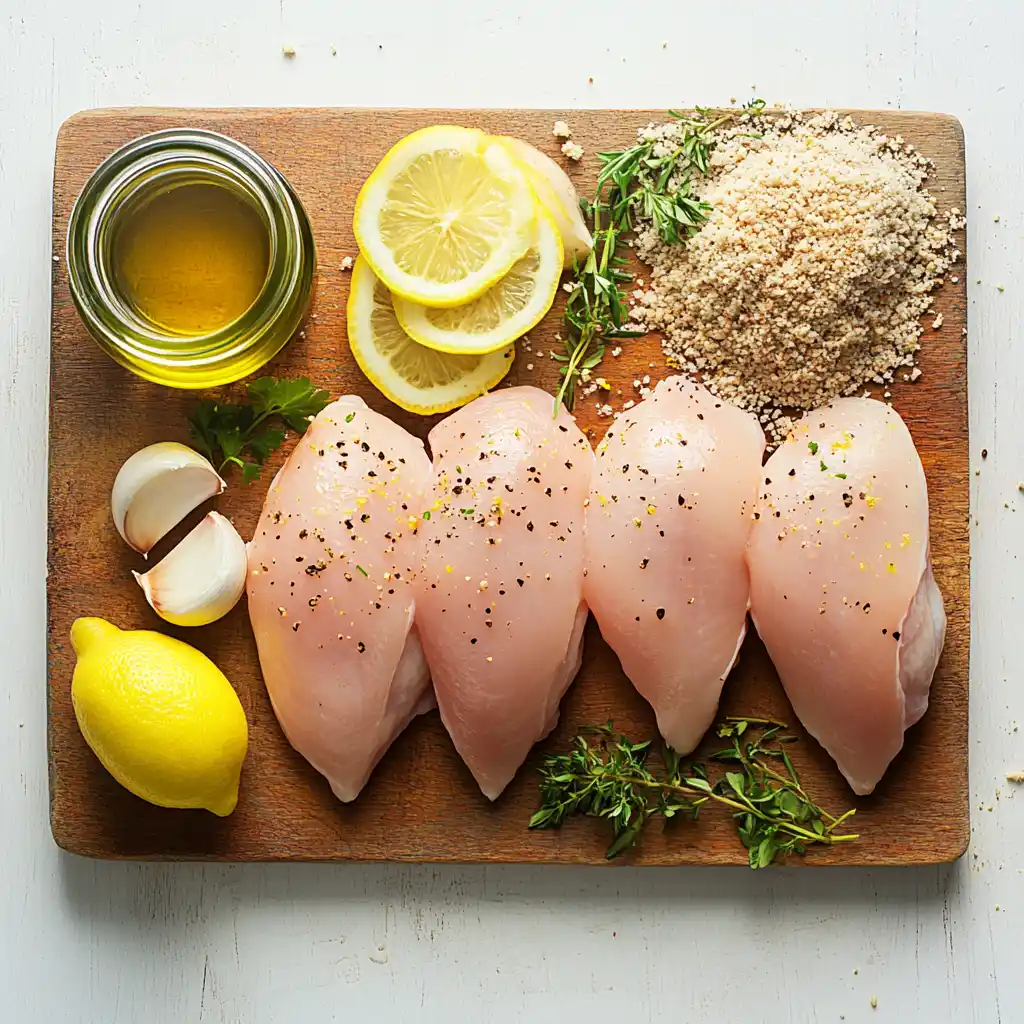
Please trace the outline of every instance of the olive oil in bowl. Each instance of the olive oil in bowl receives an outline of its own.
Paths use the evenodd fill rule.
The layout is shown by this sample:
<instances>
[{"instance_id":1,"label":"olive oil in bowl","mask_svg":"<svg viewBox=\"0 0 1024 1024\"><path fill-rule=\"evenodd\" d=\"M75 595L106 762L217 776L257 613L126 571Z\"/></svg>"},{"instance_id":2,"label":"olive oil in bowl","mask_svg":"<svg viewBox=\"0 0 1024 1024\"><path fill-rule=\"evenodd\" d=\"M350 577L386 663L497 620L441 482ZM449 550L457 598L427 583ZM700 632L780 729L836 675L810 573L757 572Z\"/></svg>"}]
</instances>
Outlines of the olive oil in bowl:
<instances>
[{"instance_id":1,"label":"olive oil in bowl","mask_svg":"<svg viewBox=\"0 0 1024 1024\"><path fill-rule=\"evenodd\" d=\"M107 158L89 178L72 211L68 231L68 272L70 291L83 321L100 346L119 363L148 380L179 388L203 388L229 383L255 372L279 351L298 328L308 308L315 282L315 248L307 215L283 175L251 150L226 136L201 130L173 129L138 138Z\"/></svg>"},{"instance_id":2,"label":"olive oil in bowl","mask_svg":"<svg viewBox=\"0 0 1024 1024\"><path fill-rule=\"evenodd\" d=\"M213 333L235 321L250 308L264 286L269 266L269 240L267 227L257 210L246 200L219 184L184 184L151 197L124 224L114 237L112 263L118 288L137 314L162 331L192 337Z\"/></svg>"}]
</instances>

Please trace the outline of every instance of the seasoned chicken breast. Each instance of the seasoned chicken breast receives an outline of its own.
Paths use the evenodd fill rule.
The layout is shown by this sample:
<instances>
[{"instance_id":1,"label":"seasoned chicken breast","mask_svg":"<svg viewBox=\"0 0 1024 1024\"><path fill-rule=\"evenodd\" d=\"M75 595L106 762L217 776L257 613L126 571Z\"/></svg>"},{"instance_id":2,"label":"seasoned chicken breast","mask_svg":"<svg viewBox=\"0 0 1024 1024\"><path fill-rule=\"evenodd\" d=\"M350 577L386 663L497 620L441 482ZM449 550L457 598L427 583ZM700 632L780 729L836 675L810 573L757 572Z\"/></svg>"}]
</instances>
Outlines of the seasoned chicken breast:
<instances>
[{"instance_id":1,"label":"seasoned chicken breast","mask_svg":"<svg viewBox=\"0 0 1024 1024\"><path fill-rule=\"evenodd\" d=\"M248 555L248 605L264 678L276 714L289 741L328 780L336 796L346 802L356 798L382 754L415 715L433 706L428 671L414 623L415 602L412 581L422 559L422 540L415 527L433 477L422 443L390 420L370 410L361 399L349 396L332 403L317 416L271 485Z\"/></svg>"},{"instance_id":2,"label":"seasoned chicken breast","mask_svg":"<svg viewBox=\"0 0 1024 1024\"><path fill-rule=\"evenodd\" d=\"M425 545L424 569L417 584L417 622L432 675L441 717L456 747L487 797L494 800L509 782L533 745L555 726L560 700L579 668L587 608L583 598L584 504L590 489L593 455L587 440L564 409L554 418L551 395L532 387L516 387L482 396L442 421L429 435L435 473L433 500L423 517L421 532Z\"/></svg>"},{"instance_id":3,"label":"seasoned chicken breast","mask_svg":"<svg viewBox=\"0 0 1024 1024\"><path fill-rule=\"evenodd\" d=\"M654 708L662 737L679 752L686 753L695 748L714 718L724 680L735 663L745 634L749 594L748 572L744 556L758 493L765 438L755 417L721 401L699 385L677 376L662 381L647 400L622 415L598 446L595 476L587 512L585 597L608 643L616 651L626 675Z\"/></svg>"},{"instance_id":4,"label":"seasoned chicken breast","mask_svg":"<svg viewBox=\"0 0 1024 1024\"><path fill-rule=\"evenodd\" d=\"M926 712L930 684L944 643L946 616L930 565L927 487L921 463L906 425L892 408L873 400L849 397L806 415L765 465L761 505L748 550L752 589L752 616L799 719L835 760L856 794L871 793L902 746L905 731Z\"/></svg>"}]
</instances>

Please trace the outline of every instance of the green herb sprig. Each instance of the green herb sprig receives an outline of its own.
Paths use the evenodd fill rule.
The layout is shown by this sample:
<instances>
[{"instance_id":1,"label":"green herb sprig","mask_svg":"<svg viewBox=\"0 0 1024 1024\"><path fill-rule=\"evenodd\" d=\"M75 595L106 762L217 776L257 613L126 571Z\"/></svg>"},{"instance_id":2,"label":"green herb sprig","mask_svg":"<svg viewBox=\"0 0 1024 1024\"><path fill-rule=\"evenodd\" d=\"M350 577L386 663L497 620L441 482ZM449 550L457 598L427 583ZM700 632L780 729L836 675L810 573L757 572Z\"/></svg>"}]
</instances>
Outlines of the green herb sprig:
<instances>
[{"instance_id":1,"label":"green herb sprig","mask_svg":"<svg viewBox=\"0 0 1024 1024\"><path fill-rule=\"evenodd\" d=\"M668 244L680 244L697 232L709 215L711 206L694 195L693 175L707 173L715 130L741 113L760 114L765 107L764 100L753 100L741 110L717 116L708 108L697 108L693 116L668 112L680 124L681 134L677 145L670 152L654 152L662 148L653 141L642 142L626 150L601 153L595 200L580 199L582 212L591 220L594 247L582 263L574 262L572 287L563 318L567 334L563 353L556 353L562 379L556 398L555 413L560 402L573 409L577 384L584 372L593 369L603 360L606 342L643 336L644 331L628 327L628 297L622 286L633 283L627 260L618 253L623 234L633 229L638 216L651 222L661 239Z\"/></svg>"},{"instance_id":2,"label":"green herb sprig","mask_svg":"<svg viewBox=\"0 0 1024 1024\"><path fill-rule=\"evenodd\" d=\"M710 760L728 766L723 775L713 782L706 764L685 762L670 748L663 748L664 773L659 776L647 764L652 742L633 743L614 732L612 724L581 729L568 753L548 756L541 767L541 805L528 824L530 828L560 827L568 816L583 815L608 819L613 825L613 839L605 854L610 860L635 844L648 820L659 815L666 820L681 817L696 821L704 804L712 802L729 807L752 868L762 868L793 853L803 856L808 846L854 841L858 836L837 831L855 813L853 809L836 818L817 805L803 789L785 746L797 738L784 734L785 724L756 718L726 718L717 728L717 737L729 740L729 745L711 755Z\"/></svg>"},{"instance_id":3,"label":"green herb sprig","mask_svg":"<svg viewBox=\"0 0 1024 1024\"><path fill-rule=\"evenodd\" d=\"M304 433L310 422L330 401L329 392L315 387L308 377L278 380L269 377L258 379L247 385L247 401L234 403L205 398L190 412L188 427L193 445L213 463L221 474L232 464L240 468L245 482L250 483L258 478L263 463L285 440L287 428L299 433Z\"/></svg>"}]
</instances>

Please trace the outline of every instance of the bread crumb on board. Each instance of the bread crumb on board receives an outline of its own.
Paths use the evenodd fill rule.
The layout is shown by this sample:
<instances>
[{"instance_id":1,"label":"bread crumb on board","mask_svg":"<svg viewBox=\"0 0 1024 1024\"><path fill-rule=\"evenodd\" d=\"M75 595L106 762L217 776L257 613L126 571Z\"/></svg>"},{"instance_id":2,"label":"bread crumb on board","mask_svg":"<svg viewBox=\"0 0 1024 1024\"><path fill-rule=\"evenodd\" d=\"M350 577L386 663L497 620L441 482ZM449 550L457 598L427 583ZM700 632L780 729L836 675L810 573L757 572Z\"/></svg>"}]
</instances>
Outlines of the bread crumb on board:
<instances>
[{"instance_id":1,"label":"bread crumb on board","mask_svg":"<svg viewBox=\"0 0 1024 1024\"><path fill-rule=\"evenodd\" d=\"M568 140L561 145L561 151L568 159L578 162L584 154L584 149L579 143Z\"/></svg>"},{"instance_id":2,"label":"bread crumb on board","mask_svg":"<svg viewBox=\"0 0 1024 1024\"><path fill-rule=\"evenodd\" d=\"M648 289L638 299L633 319L660 333L668 364L698 377L714 393L758 415L772 440L781 440L792 426L791 415L861 391L868 381L886 388L898 375L911 382L922 374L914 364L932 295L960 254L953 236L967 223L960 209L941 210L924 185L931 163L898 136L892 137L833 112L812 115L785 110L763 115L744 114L718 130L707 175L694 181L696 196L712 205L708 220L684 246L663 243L650 221L641 221L636 245L640 259L653 267ZM639 129L639 140L653 143L654 156L667 155L679 144L682 127L675 121ZM943 315L932 319L934 330L942 328Z\"/></svg>"},{"instance_id":3,"label":"bread crumb on board","mask_svg":"<svg viewBox=\"0 0 1024 1024\"><path fill-rule=\"evenodd\" d=\"M564 120L556 120L553 125L552 130L552 134L557 138L568 139L573 135L572 130Z\"/></svg>"}]
</instances>

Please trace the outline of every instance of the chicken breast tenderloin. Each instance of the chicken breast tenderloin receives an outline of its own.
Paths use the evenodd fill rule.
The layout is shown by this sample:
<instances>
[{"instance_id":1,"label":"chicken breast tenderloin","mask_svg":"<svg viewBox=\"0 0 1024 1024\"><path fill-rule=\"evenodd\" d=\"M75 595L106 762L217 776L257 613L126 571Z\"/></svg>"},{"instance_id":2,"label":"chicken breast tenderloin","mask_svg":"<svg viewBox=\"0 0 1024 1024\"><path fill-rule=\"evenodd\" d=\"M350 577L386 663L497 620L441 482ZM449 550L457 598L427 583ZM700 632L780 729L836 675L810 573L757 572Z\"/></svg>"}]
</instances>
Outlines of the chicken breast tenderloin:
<instances>
[{"instance_id":1,"label":"chicken breast tenderloin","mask_svg":"<svg viewBox=\"0 0 1024 1024\"><path fill-rule=\"evenodd\" d=\"M724 680L735 663L746 631L749 588L745 551L758 494L765 437L755 417L725 403L700 386L678 376L663 380L645 402L621 415L598 446L595 476L587 513L585 597L607 641L619 657L623 670L656 712L659 730L670 746L684 754L694 749L714 718Z\"/></svg>"},{"instance_id":2,"label":"chicken breast tenderloin","mask_svg":"<svg viewBox=\"0 0 1024 1024\"><path fill-rule=\"evenodd\" d=\"M273 708L288 740L327 780L341 801L354 800L387 747L415 715L433 707L428 670L413 621L415 606L412 579L421 562L422 540L415 527L433 476L422 442L385 417L370 410L360 398L348 396L329 405L316 418L273 481L249 551L248 604L262 670Z\"/></svg>"},{"instance_id":3,"label":"chicken breast tenderloin","mask_svg":"<svg viewBox=\"0 0 1024 1024\"><path fill-rule=\"evenodd\" d=\"M494 800L508 784L534 744L550 732L557 722L559 701L580 667L587 608L583 598L584 507L591 483L593 455L587 440L564 409L552 417L552 395L531 387L515 387L480 397L436 425L429 437L435 470L434 501L424 515L421 530L425 545L424 569L418 581L417 619L442 719L457 749L486 796Z\"/></svg>"},{"instance_id":4,"label":"chicken breast tenderloin","mask_svg":"<svg viewBox=\"0 0 1024 1024\"><path fill-rule=\"evenodd\" d=\"M903 744L904 734L926 711L930 685L944 642L946 620L942 599L932 575L929 551L928 495L922 465L908 430L895 410L877 401L849 397L806 415L766 464L760 517L752 532L748 553L752 590L752 616L800 721L831 755L856 794L870 794Z\"/></svg>"}]
</instances>

